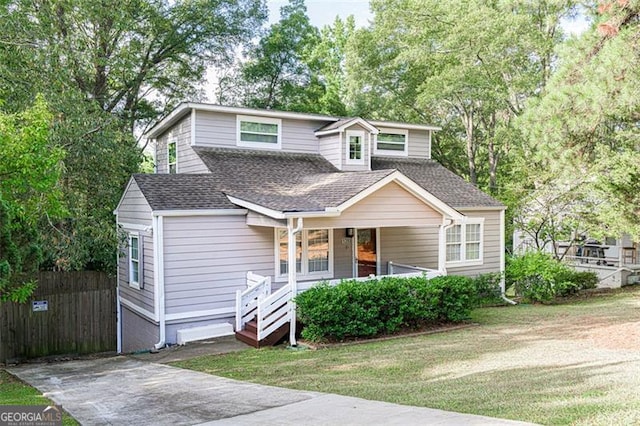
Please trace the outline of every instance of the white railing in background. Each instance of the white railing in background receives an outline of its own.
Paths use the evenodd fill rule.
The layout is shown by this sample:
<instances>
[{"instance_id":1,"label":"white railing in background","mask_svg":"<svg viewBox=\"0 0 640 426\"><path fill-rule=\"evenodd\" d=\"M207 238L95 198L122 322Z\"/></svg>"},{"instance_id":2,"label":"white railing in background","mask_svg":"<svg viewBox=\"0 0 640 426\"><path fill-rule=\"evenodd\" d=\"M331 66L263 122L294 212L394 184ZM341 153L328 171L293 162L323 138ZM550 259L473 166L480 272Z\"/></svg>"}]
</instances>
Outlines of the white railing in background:
<instances>
[{"instance_id":1,"label":"white railing in background","mask_svg":"<svg viewBox=\"0 0 640 426\"><path fill-rule=\"evenodd\" d=\"M245 324L253 319L257 314L258 305L260 300L271 295L271 277L264 277L248 271L246 279L248 289L244 290L236 290L236 331L242 330Z\"/></svg>"},{"instance_id":2,"label":"white railing in background","mask_svg":"<svg viewBox=\"0 0 640 426\"><path fill-rule=\"evenodd\" d=\"M331 285L336 285L345 280L366 281L374 279L379 279L392 276L397 277L423 277L430 279L447 274L445 272L437 270L396 263L392 261L388 262L389 273L386 275L372 275L364 277L350 278L346 278L327 280L300 282L298 284L298 293L305 291L317 284L324 283ZM412 272L399 272L400 269L404 269Z\"/></svg>"},{"instance_id":3,"label":"white railing in background","mask_svg":"<svg viewBox=\"0 0 640 426\"><path fill-rule=\"evenodd\" d=\"M438 270L426 268L389 261L388 264L388 275L404 275L408 273L404 272L398 272L402 270L406 270L413 271L408 274L417 273L419 277L423 272L428 280L429 279L439 276L446 275L446 273Z\"/></svg>"},{"instance_id":4,"label":"white railing in background","mask_svg":"<svg viewBox=\"0 0 640 426\"><path fill-rule=\"evenodd\" d=\"M257 316L257 340L260 341L264 339L283 325L291 321L292 313L291 301L293 297L291 285L287 284L281 288L265 298L258 299Z\"/></svg>"}]
</instances>

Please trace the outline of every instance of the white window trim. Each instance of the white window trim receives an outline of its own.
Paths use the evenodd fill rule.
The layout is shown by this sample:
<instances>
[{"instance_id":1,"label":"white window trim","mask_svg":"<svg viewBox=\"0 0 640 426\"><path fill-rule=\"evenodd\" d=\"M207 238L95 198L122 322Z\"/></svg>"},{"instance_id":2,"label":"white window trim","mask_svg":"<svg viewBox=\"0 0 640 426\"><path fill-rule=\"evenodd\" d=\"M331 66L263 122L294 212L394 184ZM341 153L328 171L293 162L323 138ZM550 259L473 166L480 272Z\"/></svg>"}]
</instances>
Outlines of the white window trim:
<instances>
[{"instance_id":1,"label":"white window trim","mask_svg":"<svg viewBox=\"0 0 640 426\"><path fill-rule=\"evenodd\" d=\"M451 267L462 266L466 266L483 265L484 237L484 218L471 218L460 224L457 224L461 226L461 252L460 254L461 260L457 261L446 261L446 265ZM466 224L479 224L480 227L479 259L466 260ZM447 245L445 240L445 251ZM446 239L446 232L445 237Z\"/></svg>"},{"instance_id":2,"label":"white window trim","mask_svg":"<svg viewBox=\"0 0 640 426\"><path fill-rule=\"evenodd\" d=\"M302 235L302 257L301 272L296 273L297 278L302 280L313 279L332 279L334 274L334 262L333 229L321 228L315 228L313 229L305 229L301 231ZM319 271L311 273L308 272L308 230L327 230L328 234L329 255L328 264L328 271ZM279 232L288 230L285 228L274 228L275 275L275 282L283 282L288 280L288 274L280 274L280 245Z\"/></svg>"},{"instance_id":3,"label":"white window trim","mask_svg":"<svg viewBox=\"0 0 640 426\"><path fill-rule=\"evenodd\" d=\"M282 119L255 116L237 115L236 118L236 136L237 146L262 149L281 149L282 143ZM272 144L259 142L241 141L241 121L249 122L271 124L275 124L278 126L277 139L277 144Z\"/></svg>"},{"instance_id":4,"label":"white window trim","mask_svg":"<svg viewBox=\"0 0 640 426\"><path fill-rule=\"evenodd\" d=\"M128 250L129 250L127 262L128 262L129 286L136 289L140 290L140 283L133 280L133 270L132 266L133 262L132 253L132 239L137 237L138 243L138 258L136 260L138 267L138 279L140 276L140 269L142 265L140 265L140 233L136 232L130 232L128 235Z\"/></svg>"},{"instance_id":5,"label":"white window trim","mask_svg":"<svg viewBox=\"0 0 640 426\"><path fill-rule=\"evenodd\" d=\"M167 173L171 173L170 168L171 164L175 164L175 172L177 175L178 171L178 145L177 141L174 140L167 143ZM176 154L175 157L175 163L170 163L170 147L172 144L175 145Z\"/></svg>"},{"instance_id":6,"label":"white window trim","mask_svg":"<svg viewBox=\"0 0 640 426\"><path fill-rule=\"evenodd\" d=\"M409 134L409 130L405 129L383 128L379 128L379 134L374 136L374 154L378 155L393 156L408 156ZM404 151L395 151L380 149L378 149L378 135L382 133L405 135Z\"/></svg>"},{"instance_id":7,"label":"white window trim","mask_svg":"<svg viewBox=\"0 0 640 426\"><path fill-rule=\"evenodd\" d=\"M345 147L345 164L350 165L365 165L365 131L348 130L344 133L346 134ZM361 139L361 159L350 159L350 136L359 136Z\"/></svg>"}]
</instances>

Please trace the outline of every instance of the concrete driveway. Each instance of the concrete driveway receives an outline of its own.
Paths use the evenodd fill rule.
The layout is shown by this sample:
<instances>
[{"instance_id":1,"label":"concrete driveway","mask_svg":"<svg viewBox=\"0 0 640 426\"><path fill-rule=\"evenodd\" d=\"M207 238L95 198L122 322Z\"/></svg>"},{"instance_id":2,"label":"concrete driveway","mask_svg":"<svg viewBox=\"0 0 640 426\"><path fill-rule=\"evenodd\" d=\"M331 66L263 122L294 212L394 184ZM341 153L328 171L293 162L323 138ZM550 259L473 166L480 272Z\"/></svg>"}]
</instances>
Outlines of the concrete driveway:
<instances>
[{"instance_id":1,"label":"concrete driveway","mask_svg":"<svg viewBox=\"0 0 640 426\"><path fill-rule=\"evenodd\" d=\"M417 407L413 407L328 394L292 390L237 381L197 372L122 356L118 357L47 364L27 364L7 370L38 389L66 410L83 425L198 425L251 425L259 423L277 425L349 425L401 424L460 425L514 425L523 423Z\"/></svg>"}]
</instances>

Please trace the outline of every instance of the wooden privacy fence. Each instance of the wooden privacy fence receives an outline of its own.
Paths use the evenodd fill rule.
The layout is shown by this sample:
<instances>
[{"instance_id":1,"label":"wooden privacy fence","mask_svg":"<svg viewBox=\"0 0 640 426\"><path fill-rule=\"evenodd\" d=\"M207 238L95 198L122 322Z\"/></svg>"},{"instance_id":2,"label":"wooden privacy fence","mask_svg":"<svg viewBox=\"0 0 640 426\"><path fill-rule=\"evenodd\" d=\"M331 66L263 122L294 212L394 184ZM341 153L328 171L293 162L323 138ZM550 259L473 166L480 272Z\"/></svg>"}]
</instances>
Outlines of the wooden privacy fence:
<instances>
[{"instance_id":1,"label":"wooden privacy fence","mask_svg":"<svg viewBox=\"0 0 640 426\"><path fill-rule=\"evenodd\" d=\"M39 272L38 277L38 287L29 301L24 304L8 302L0 302L0 362L15 358L30 358L58 354L83 354L116 350L117 331L116 279L102 272L88 271L78 272Z\"/></svg>"}]
</instances>

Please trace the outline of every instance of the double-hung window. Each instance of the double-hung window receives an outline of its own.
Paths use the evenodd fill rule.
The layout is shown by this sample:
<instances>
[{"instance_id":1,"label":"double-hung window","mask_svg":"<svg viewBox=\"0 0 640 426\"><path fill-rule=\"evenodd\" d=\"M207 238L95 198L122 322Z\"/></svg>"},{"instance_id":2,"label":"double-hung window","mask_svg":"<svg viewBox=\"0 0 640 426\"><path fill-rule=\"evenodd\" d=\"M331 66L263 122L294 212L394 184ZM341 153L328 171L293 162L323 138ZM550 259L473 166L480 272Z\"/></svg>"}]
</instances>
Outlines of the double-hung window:
<instances>
[{"instance_id":1,"label":"double-hung window","mask_svg":"<svg viewBox=\"0 0 640 426\"><path fill-rule=\"evenodd\" d=\"M129 282L131 286L140 288L140 273L141 269L140 260L140 238L138 234L129 234Z\"/></svg>"},{"instance_id":2,"label":"double-hung window","mask_svg":"<svg viewBox=\"0 0 640 426\"><path fill-rule=\"evenodd\" d=\"M177 143L174 141L168 143L167 148L167 155L168 173L173 174L177 173Z\"/></svg>"},{"instance_id":3,"label":"double-hung window","mask_svg":"<svg viewBox=\"0 0 640 426\"><path fill-rule=\"evenodd\" d=\"M281 149L281 120L267 117L256 117L237 115L237 146L256 148Z\"/></svg>"},{"instance_id":4,"label":"double-hung window","mask_svg":"<svg viewBox=\"0 0 640 426\"><path fill-rule=\"evenodd\" d=\"M328 277L332 276L332 238L330 230L326 229L311 229L309 230L304 230L296 234L296 271L299 276L317 276ZM276 234L278 259L277 274L280 277L285 277L288 273L288 237L287 230L283 229L277 229Z\"/></svg>"},{"instance_id":5,"label":"double-hung window","mask_svg":"<svg viewBox=\"0 0 640 426\"><path fill-rule=\"evenodd\" d=\"M365 135L364 131L346 131L346 164L356 164L361 165L365 164L365 158L364 154L365 144Z\"/></svg>"},{"instance_id":6,"label":"double-hung window","mask_svg":"<svg viewBox=\"0 0 640 426\"><path fill-rule=\"evenodd\" d=\"M446 262L482 262L482 222L476 223L469 223L451 226L446 230Z\"/></svg>"},{"instance_id":7,"label":"double-hung window","mask_svg":"<svg viewBox=\"0 0 640 426\"><path fill-rule=\"evenodd\" d=\"M408 151L408 130L394 129L381 128L379 133L376 135L375 154L390 155L406 156Z\"/></svg>"}]
</instances>

